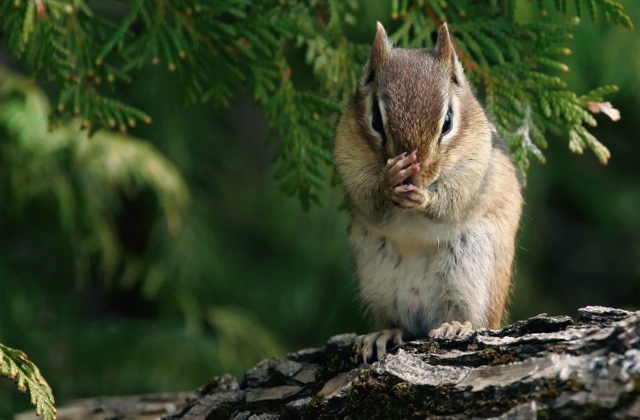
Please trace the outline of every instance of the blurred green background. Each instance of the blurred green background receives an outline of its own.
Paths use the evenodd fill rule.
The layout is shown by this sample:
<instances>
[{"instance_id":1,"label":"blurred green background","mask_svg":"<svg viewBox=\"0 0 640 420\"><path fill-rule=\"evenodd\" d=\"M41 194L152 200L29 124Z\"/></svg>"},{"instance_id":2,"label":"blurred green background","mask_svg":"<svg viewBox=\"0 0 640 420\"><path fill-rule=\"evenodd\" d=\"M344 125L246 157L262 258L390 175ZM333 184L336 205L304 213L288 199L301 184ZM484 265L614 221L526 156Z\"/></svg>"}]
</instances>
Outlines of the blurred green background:
<instances>
[{"instance_id":1,"label":"blurred green background","mask_svg":"<svg viewBox=\"0 0 640 420\"><path fill-rule=\"evenodd\" d=\"M352 331L363 333L374 328L358 305L346 237L347 216L339 187L326 191L322 205L304 213L297 200L285 197L273 179L272 157L277 144L264 145L268 124L248 92L238 94L228 109L216 110L206 106L186 105L171 73L151 67L121 95L153 116L154 123L132 132L152 145L119 135L88 140L77 134L47 134L45 130L21 139L9 125L0 128L0 343L24 350L41 369L59 402L80 397L194 389L216 374L227 372L238 374L262 358L324 343L331 335ZM570 153L564 139L550 139L546 165L533 165L529 172L511 308L511 321L541 313L576 315L576 309L590 304L640 310L640 36L637 31L586 21L577 28L568 61L571 71L563 77L578 94L604 84L617 84L621 91L609 98L623 117L615 123L600 115L594 133L613 153L609 164L604 168L590 152L581 157ZM352 36L362 42L371 38L376 19L393 28L383 2L375 6L363 6ZM0 381L0 418L28 407L28 400L7 380ZM0 74L39 101L29 105L35 114L45 101L31 84L8 73ZM635 24L640 26L640 1L623 1ZM19 72L21 68L0 49L0 66ZM128 155L137 156L123 168L99 162L125 162ZM159 182L163 188L144 187Z\"/></svg>"}]
</instances>

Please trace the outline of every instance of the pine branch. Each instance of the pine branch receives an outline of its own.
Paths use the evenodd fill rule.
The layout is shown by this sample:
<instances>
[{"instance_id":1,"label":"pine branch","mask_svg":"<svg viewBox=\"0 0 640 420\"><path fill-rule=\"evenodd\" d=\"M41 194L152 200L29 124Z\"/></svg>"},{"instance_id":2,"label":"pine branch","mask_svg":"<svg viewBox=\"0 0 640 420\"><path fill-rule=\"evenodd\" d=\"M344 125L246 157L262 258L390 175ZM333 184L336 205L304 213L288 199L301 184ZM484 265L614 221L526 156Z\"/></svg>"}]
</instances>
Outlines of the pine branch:
<instances>
[{"instance_id":1,"label":"pine branch","mask_svg":"<svg viewBox=\"0 0 640 420\"><path fill-rule=\"evenodd\" d=\"M325 176L320 169L331 163L330 143L333 133L331 128L335 124L327 116L323 116L317 112L318 107L332 109L335 116L341 107L336 101L313 93L296 91L291 80L291 71L283 60L278 60L276 69L271 69L282 76L275 89L270 89L271 85L264 86L270 79L257 74L255 78L258 82L256 90L257 99L262 104L271 123L271 140L281 142L274 159L278 166L274 175L288 195L298 195L304 209L308 209L312 202L318 203Z\"/></svg>"},{"instance_id":2,"label":"pine branch","mask_svg":"<svg viewBox=\"0 0 640 420\"><path fill-rule=\"evenodd\" d=\"M569 3L573 2L576 16L582 18L584 9L587 9L590 17L593 22L598 21L598 15L601 15L605 21L624 26L629 29L633 29L633 24L629 16L623 10L623 6L619 2L612 0L554 0L552 3L555 9L566 15L569 13ZM548 0L538 0L539 7L544 16L546 14L546 10Z\"/></svg>"},{"instance_id":3,"label":"pine branch","mask_svg":"<svg viewBox=\"0 0 640 420\"><path fill-rule=\"evenodd\" d=\"M29 392L31 404L36 407L36 414L43 417L46 420L54 420L56 417L55 401L50 387L35 364L28 359L27 355L23 352L6 346L0 343L0 375L10 379L16 383L18 390L24 393Z\"/></svg>"},{"instance_id":4,"label":"pine branch","mask_svg":"<svg viewBox=\"0 0 640 420\"><path fill-rule=\"evenodd\" d=\"M226 106L235 93L250 87L270 120L270 138L280 145L275 157L277 176L286 193L298 195L306 207L317 198L325 179L321 167L330 164L331 128L336 118L339 101L349 100L371 44L353 44L345 35L346 28L354 22L359 1L318 0L311 2L270 0L257 3L246 0L132 0L121 8L120 16L108 19L81 0L71 4L44 0L37 2L20 0L0 3L0 31L6 34L7 46L31 70L37 79L56 82L60 91L51 124L57 126L79 115L85 128L126 131L140 122L152 122L146 112L116 98L115 93L122 85L135 82L133 71L151 65L163 66L174 75L190 101ZM401 21L391 40L403 47L430 47L435 29L446 20L452 32L456 51L503 136L508 139L523 173L532 159L540 161L550 134L567 138L571 151L593 150L602 162L606 162L609 152L587 130L596 123L588 108L589 102L601 103L614 89L595 90L582 96L570 91L559 75L569 70L563 60L570 51L566 46L582 14L631 28L633 24L619 2L612 0L537 0L541 17L530 22L516 22L516 9L521 3L511 0L493 2L422 0L392 1L391 18ZM295 50L303 53L312 81L292 73L291 53ZM567 16L567 22L555 23L545 18L549 6Z\"/></svg>"},{"instance_id":5,"label":"pine branch","mask_svg":"<svg viewBox=\"0 0 640 420\"><path fill-rule=\"evenodd\" d=\"M118 233L112 228L116 224L114 210L122 204L121 194L135 196L143 191L152 193L156 198L168 231L173 234L179 232L189 196L186 184L176 167L150 144L125 134L97 131L91 139L80 128L80 122L76 120L52 132L47 130L49 105L44 94L27 79L0 70L0 125L9 137L3 146L10 151L3 161L10 174L11 194L18 206L35 197L50 196L57 202L60 222L74 245L78 260L99 258L106 278L122 264L126 266L126 254L120 247ZM78 273L79 281L85 280L84 273Z\"/></svg>"}]
</instances>

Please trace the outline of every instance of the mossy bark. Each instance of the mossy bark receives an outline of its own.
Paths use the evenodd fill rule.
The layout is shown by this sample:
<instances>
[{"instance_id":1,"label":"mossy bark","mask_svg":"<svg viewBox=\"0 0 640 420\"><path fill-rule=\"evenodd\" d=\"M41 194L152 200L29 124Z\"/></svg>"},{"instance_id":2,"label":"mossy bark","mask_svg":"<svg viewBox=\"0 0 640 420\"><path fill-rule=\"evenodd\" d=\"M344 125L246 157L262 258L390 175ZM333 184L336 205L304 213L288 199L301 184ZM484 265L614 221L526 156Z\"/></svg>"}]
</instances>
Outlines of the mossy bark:
<instances>
[{"instance_id":1,"label":"mossy bark","mask_svg":"<svg viewBox=\"0 0 640 420\"><path fill-rule=\"evenodd\" d=\"M411 342L398 347L380 361L367 366L355 364L352 347L355 335L349 334L332 337L324 347L304 350L289 355L285 360L267 359L246 372L241 382L227 375L217 378L178 404L167 406L166 419L348 419L429 418L463 419L468 418L640 418L640 314L610 308L588 307L580 310L580 317L575 324L570 317L552 317L541 315L515 323L499 331L479 331L464 339ZM95 412L82 418L104 418L109 409L103 404L98 417ZM128 413L119 412L122 418L141 419L133 410ZM66 407L60 407L61 418Z\"/></svg>"}]
</instances>

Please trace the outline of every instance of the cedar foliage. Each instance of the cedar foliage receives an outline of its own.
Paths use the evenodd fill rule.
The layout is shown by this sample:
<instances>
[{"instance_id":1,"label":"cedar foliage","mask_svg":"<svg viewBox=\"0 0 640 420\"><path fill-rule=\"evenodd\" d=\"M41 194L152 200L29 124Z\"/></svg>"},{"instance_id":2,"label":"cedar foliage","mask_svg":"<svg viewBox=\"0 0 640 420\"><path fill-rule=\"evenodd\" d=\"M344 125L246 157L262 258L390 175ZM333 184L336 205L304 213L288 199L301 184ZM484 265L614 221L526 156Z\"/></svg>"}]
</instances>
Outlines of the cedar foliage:
<instances>
[{"instance_id":1,"label":"cedar foliage","mask_svg":"<svg viewBox=\"0 0 640 420\"><path fill-rule=\"evenodd\" d=\"M46 420L52 420L56 418L56 410L54 406L55 401L51 390L48 384L41 374L38 368L34 363L30 361L25 353L19 350L13 349L0 343L0 375L8 378L14 381L21 392L29 392L31 404L36 407L36 414L43 417Z\"/></svg>"},{"instance_id":2,"label":"cedar foliage","mask_svg":"<svg viewBox=\"0 0 640 420\"><path fill-rule=\"evenodd\" d=\"M48 131L50 105L42 91L25 78L0 69L0 200L2 212L0 218L18 219L18 214L29 213L29 204L46 209L53 217L46 217L46 230L56 237L55 248L47 251L56 258L67 245L72 249L74 261L58 261L62 265L74 263L76 289L88 288L99 277L106 286L127 290L140 283L145 297L162 303L167 312L181 310L188 326L205 325L216 333L215 353L207 356L213 362L227 361L227 368L247 366L264 354L276 354L282 352L273 336L243 312L231 307L209 307L206 299L197 300L202 294L203 277L212 273L211 244L201 237L212 237L194 211L185 180L177 168L151 144L123 133L99 130L90 139L86 131L80 130L77 119L63 124L52 132ZM46 420L55 418L52 393L37 367L22 352L0 344L0 375L14 380L19 390L31 393L31 402ZM153 244L147 253L125 246L125 232L118 228L124 202L148 196L157 205L158 213L147 214L151 232L135 231L134 235ZM42 297L50 290L35 280L27 305L15 287L22 279L4 271L6 263L4 259L0 264L0 278L11 297L1 303L12 302L23 310L16 312L12 304L3 306L4 322L13 317L31 318L44 309ZM148 352L150 338L142 330L136 337L138 341L126 349L133 365L138 349ZM97 328L91 333L83 332L83 338L89 341L92 334L109 336L108 330ZM39 336L38 346L47 347L47 338ZM44 283L52 282L52 273L41 276ZM197 354L197 345L191 343L190 354ZM24 329L31 323L23 319L19 324ZM61 227L59 232L51 225L52 221ZM60 332L60 343L64 343L64 332ZM6 325L0 322L0 335ZM1 229L6 237L12 235ZM41 241L44 233L38 232ZM237 348L249 349L238 352Z\"/></svg>"},{"instance_id":3,"label":"cedar foliage","mask_svg":"<svg viewBox=\"0 0 640 420\"><path fill-rule=\"evenodd\" d=\"M132 0L123 4L115 15L106 13L96 4L79 0L60 2L14 0L0 4L0 29L6 34L8 48L38 80L57 85L57 105L52 120L53 126L79 115L83 127L93 131L102 128L124 131L142 121L151 124L151 117L131 103L117 98L112 87L137 81L135 70L150 65L164 65L182 85L187 99L225 107L232 95L250 84L271 125L271 139L280 142L275 158L277 179L288 194L298 196L306 209L317 197L326 180L320 167L330 164L332 129L341 101L347 100L367 56L369 44L353 43L345 34L345 29L355 21L358 8L367 6L362 2L333 0L294 1L268 0L257 2L246 0ZM399 26L389 35L399 46L430 47L433 33L442 22L447 21L470 79L484 97L486 105L524 173L532 158L541 162L550 134L568 139L570 150L579 153L590 148L602 163L606 163L610 152L587 130L597 122L587 109L588 102L601 102L604 96L616 91L616 86L601 86L585 94L573 93L558 74L569 70L562 61L573 28L584 16L632 28L632 23L619 2L612 0L536 0L541 17L527 22L516 21L516 8L525 3L512 0L487 1L395 0L391 2L391 17ZM314 76L311 86L296 86L290 67L291 52L302 50ZM555 23L545 18L550 8L565 14L564 23Z\"/></svg>"}]
</instances>

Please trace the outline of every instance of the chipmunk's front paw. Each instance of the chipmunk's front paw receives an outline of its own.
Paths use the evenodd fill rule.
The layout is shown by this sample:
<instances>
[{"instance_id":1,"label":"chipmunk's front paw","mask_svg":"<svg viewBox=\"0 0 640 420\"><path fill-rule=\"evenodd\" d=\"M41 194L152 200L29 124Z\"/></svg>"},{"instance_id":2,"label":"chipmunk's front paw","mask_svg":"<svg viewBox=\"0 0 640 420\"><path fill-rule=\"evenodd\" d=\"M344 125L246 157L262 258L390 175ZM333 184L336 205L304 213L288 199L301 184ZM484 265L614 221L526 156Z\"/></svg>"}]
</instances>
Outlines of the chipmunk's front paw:
<instances>
[{"instance_id":1,"label":"chipmunk's front paw","mask_svg":"<svg viewBox=\"0 0 640 420\"><path fill-rule=\"evenodd\" d=\"M409 209L422 206L426 201L426 196L422 190L415 186L412 182L412 177L420 171L420 165L416 162L417 156L415 152L410 154L403 153L387 161L385 169L384 186L384 192L386 197L404 209Z\"/></svg>"},{"instance_id":2,"label":"chipmunk's front paw","mask_svg":"<svg viewBox=\"0 0 640 420\"><path fill-rule=\"evenodd\" d=\"M387 347L392 347L403 343L401 330L397 329L388 329L356 337L355 345L356 359L361 358L364 363L368 363L376 360L379 360L387 354Z\"/></svg>"},{"instance_id":3,"label":"chipmunk's front paw","mask_svg":"<svg viewBox=\"0 0 640 420\"><path fill-rule=\"evenodd\" d=\"M429 338L433 339L436 338L465 338L472 334L475 330L470 322L461 323L457 321L452 321L452 323L450 324L446 322L439 327L434 329L429 332Z\"/></svg>"}]
</instances>

